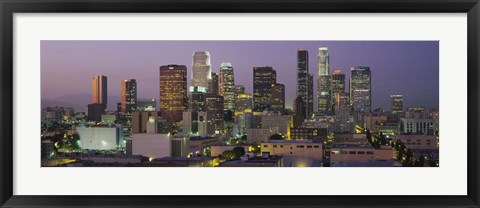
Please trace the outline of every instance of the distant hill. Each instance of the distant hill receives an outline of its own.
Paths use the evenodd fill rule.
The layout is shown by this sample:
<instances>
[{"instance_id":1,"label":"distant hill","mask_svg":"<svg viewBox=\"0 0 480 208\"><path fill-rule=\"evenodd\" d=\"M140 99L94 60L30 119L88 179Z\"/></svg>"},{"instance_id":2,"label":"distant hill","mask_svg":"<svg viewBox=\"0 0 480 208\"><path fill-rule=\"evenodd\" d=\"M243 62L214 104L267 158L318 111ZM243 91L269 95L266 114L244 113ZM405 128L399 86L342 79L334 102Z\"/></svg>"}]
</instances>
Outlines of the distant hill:
<instances>
[{"instance_id":1,"label":"distant hill","mask_svg":"<svg viewBox=\"0 0 480 208\"><path fill-rule=\"evenodd\" d=\"M41 108L57 106L66 107L71 107L75 109L75 111L80 112L86 112L87 110L87 105L91 103L91 95L89 94L69 94L71 95L66 95L59 97L51 99L42 99L41 102ZM120 97L116 96L108 96L108 109L112 111L115 111L117 107L117 103L120 102Z\"/></svg>"}]
</instances>

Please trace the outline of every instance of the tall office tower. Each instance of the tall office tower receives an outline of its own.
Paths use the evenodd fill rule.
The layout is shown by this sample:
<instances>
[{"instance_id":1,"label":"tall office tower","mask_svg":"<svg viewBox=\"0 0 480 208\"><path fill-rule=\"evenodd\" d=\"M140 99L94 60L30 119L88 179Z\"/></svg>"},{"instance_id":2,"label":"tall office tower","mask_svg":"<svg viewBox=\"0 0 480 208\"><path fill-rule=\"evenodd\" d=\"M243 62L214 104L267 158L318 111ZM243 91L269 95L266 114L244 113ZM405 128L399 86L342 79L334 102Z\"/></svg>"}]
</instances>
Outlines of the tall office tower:
<instances>
[{"instance_id":1,"label":"tall office tower","mask_svg":"<svg viewBox=\"0 0 480 208\"><path fill-rule=\"evenodd\" d=\"M349 108L349 94L342 91L343 92L338 92L334 94L334 98L335 98L334 102L334 106L335 110L344 110Z\"/></svg>"},{"instance_id":2,"label":"tall office tower","mask_svg":"<svg viewBox=\"0 0 480 208\"><path fill-rule=\"evenodd\" d=\"M297 52L297 90L296 97L300 96L306 104L305 108L307 116L313 113L313 75L309 74L309 59L308 50L304 49L298 49Z\"/></svg>"},{"instance_id":3,"label":"tall office tower","mask_svg":"<svg viewBox=\"0 0 480 208\"><path fill-rule=\"evenodd\" d=\"M271 91L272 85L276 83L276 71L272 67L267 66L263 67L253 67L253 91L254 111L261 112L270 109L271 105Z\"/></svg>"},{"instance_id":4,"label":"tall office tower","mask_svg":"<svg viewBox=\"0 0 480 208\"><path fill-rule=\"evenodd\" d=\"M206 89L203 87L198 87L190 86L189 91L189 107L188 111L184 112L183 122L189 122L185 120L186 116L189 118L191 123L187 124L184 124L184 127L189 125L190 129L190 132L195 133L193 134L198 133L198 112L205 111L205 101Z\"/></svg>"},{"instance_id":5,"label":"tall office tower","mask_svg":"<svg viewBox=\"0 0 480 208\"><path fill-rule=\"evenodd\" d=\"M224 105L224 99L222 96L213 94L206 94L205 99L205 110L207 113L207 123L210 123L213 127L208 129L214 129L214 134L220 134L224 132L224 117L223 113ZM212 131L208 131L210 135L211 133L212 135Z\"/></svg>"},{"instance_id":6,"label":"tall office tower","mask_svg":"<svg viewBox=\"0 0 480 208\"><path fill-rule=\"evenodd\" d=\"M222 63L220 68L219 83L219 95L224 97L224 108L230 110L234 110L235 106L235 90L234 71L232 65L229 63Z\"/></svg>"},{"instance_id":7,"label":"tall office tower","mask_svg":"<svg viewBox=\"0 0 480 208\"><path fill-rule=\"evenodd\" d=\"M325 114L329 112L331 108L330 101L331 103L330 85L330 81L331 77L329 75L329 59L328 48L326 47L321 47L319 48L318 57L318 88L317 92L318 104L318 112L322 114Z\"/></svg>"},{"instance_id":8,"label":"tall office tower","mask_svg":"<svg viewBox=\"0 0 480 208\"><path fill-rule=\"evenodd\" d=\"M349 102L349 97L348 93L346 93L342 91L343 92L338 92L334 94L335 99L334 106L334 113L335 117L334 128L334 132L344 133L345 132L350 132L352 127L350 119L351 117L350 112L350 108L348 104Z\"/></svg>"},{"instance_id":9,"label":"tall office tower","mask_svg":"<svg viewBox=\"0 0 480 208\"><path fill-rule=\"evenodd\" d=\"M283 111L285 108L285 85L277 83L276 83L272 85L271 92L271 110L279 111Z\"/></svg>"},{"instance_id":10,"label":"tall office tower","mask_svg":"<svg viewBox=\"0 0 480 208\"><path fill-rule=\"evenodd\" d=\"M136 81L135 79L131 79L129 80L123 80L121 86L121 108L122 112L129 113L136 111L137 99L137 86Z\"/></svg>"},{"instance_id":11,"label":"tall office tower","mask_svg":"<svg viewBox=\"0 0 480 208\"><path fill-rule=\"evenodd\" d=\"M398 115L398 114L403 112L403 102L404 100L402 95L398 94L393 94L395 95L391 95L391 113L394 115Z\"/></svg>"},{"instance_id":12,"label":"tall office tower","mask_svg":"<svg viewBox=\"0 0 480 208\"><path fill-rule=\"evenodd\" d=\"M235 112L244 112L246 109L247 111L250 110L251 112L252 106L252 97L250 93L240 93L242 94L238 94L235 101L236 103L235 108Z\"/></svg>"},{"instance_id":13,"label":"tall office tower","mask_svg":"<svg viewBox=\"0 0 480 208\"><path fill-rule=\"evenodd\" d=\"M313 115L314 109L314 84L313 77L315 77L311 74L309 74L308 77L308 83L307 87L308 91L308 99L305 101L304 101L306 105L306 115L307 117L311 117Z\"/></svg>"},{"instance_id":14,"label":"tall office tower","mask_svg":"<svg viewBox=\"0 0 480 208\"><path fill-rule=\"evenodd\" d=\"M293 117L293 125L294 127L298 127L302 126L303 123L307 117L306 107L305 109L306 104L303 100L301 96L298 96L294 101L294 108L295 114Z\"/></svg>"},{"instance_id":15,"label":"tall office tower","mask_svg":"<svg viewBox=\"0 0 480 208\"><path fill-rule=\"evenodd\" d=\"M209 86L209 82L211 82L211 74L210 55L208 52L204 51L198 51L193 54L192 75L191 86L200 86L206 88L207 90Z\"/></svg>"},{"instance_id":16,"label":"tall office tower","mask_svg":"<svg viewBox=\"0 0 480 208\"><path fill-rule=\"evenodd\" d=\"M93 77L92 78L92 104L104 104L105 108L107 108L107 96L108 98L107 91L107 77L103 75L97 75Z\"/></svg>"},{"instance_id":17,"label":"tall office tower","mask_svg":"<svg viewBox=\"0 0 480 208\"><path fill-rule=\"evenodd\" d=\"M353 112L366 113L371 112L371 74L370 67L358 66L360 67L351 67L351 78L350 83L351 89L351 103L353 106Z\"/></svg>"},{"instance_id":18,"label":"tall office tower","mask_svg":"<svg viewBox=\"0 0 480 208\"><path fill-rule=\"evenodd\" d=\"M210 93L215 94L219 94L219 74L214 72L212 72L211 75L211 79L209 83L209 86L207 92Z\"/></svg>"},{"instance_id":19,"label":"tall office tower","mask_svg":"<svg viewBox=\"0 0 480 208\"><path fill-rule=\"evenodd\" d=\"M332 97L331 98L332 109L334 110L335 106L336 97L334 96L338 93L345 92L345 76L340 69L336 69L332 71L331 76L331 92L330 92Z\"/></svg>"},{"instance_id":20,"label":"tall office tower","mask_svg":"<svg viewBox=\"0 0 480 208\"><path fill-rule=\"evenodd\" d=\"M191 109L193 111L204 111L205 109L205 101L206 89L203 87L198 87L190 86L189 91L189 109Z\"/></svg>"},{"instance_id":21,"label":"tall office tower","mask_svg":"<svg viewBox=\"0 0 480 208\"><path fill-rule=\"evenodd\" d=\"M160 108L161 115L167 122L176 123L182 120L183 112L187 107L187 67L184 65L165 65L160 67Z\"/></svg>"}]
</instances>

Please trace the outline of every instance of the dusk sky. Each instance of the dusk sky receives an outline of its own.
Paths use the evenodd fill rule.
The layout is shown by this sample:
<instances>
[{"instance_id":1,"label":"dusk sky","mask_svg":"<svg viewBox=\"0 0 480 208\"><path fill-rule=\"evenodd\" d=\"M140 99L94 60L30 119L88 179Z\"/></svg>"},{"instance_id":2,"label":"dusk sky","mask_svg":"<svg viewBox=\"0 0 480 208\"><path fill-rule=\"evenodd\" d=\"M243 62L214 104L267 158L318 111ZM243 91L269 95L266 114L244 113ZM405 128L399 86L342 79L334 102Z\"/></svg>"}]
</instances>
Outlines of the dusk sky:
<instances>
[{"instance_id":1,"label":"dusk sky","mask_svg":"<svg viewBox=\"0 0 480 208\"><path fill-rule=\"evenodd\" d=\"M347 78L347 90L351 66L369 66L372 74L372 110L380 107L390 111L390 94L400 94L404 95L404 106L419 105L430 107L439 107L439 41L433 41L41 41L41 92L42 100L59 101L66 103L79 102L72 100L61 100L61 98L91 94L91 77L95 75L104 75L108 77L108 96L119 97L121 80L128 79L137 79L138 99L147 98L159 99L159 66L173 64L186 65L188 70L188 81L190 85L193 51L208 51L211 56L212 72L218 72L221 62L230 62L234 66L235 85L245 85L247 93L252 93L253 66L272 66L277 72L277 82L286 85L286 107L291 108L296 93L297 77L297 48L304 48L309 50L309 72L314 75L314 90L316 99L316 78L318 74L317 65L318 47L328 46L330 58L330 71L340 68ZM117 100L108 100L109 110L115 110ZM91 102L90 98L80 105L85 106Z\"/></svg>"}]
</instances>

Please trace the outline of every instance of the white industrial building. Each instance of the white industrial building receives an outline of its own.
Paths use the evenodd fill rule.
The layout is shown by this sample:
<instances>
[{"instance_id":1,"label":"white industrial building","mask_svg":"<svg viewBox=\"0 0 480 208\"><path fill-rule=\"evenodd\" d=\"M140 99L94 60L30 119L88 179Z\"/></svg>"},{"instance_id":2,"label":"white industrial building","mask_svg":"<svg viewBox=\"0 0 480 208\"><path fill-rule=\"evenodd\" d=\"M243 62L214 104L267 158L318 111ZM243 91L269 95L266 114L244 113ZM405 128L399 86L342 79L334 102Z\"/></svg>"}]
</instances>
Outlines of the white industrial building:
<instances>
[{"instance_id":1,"label":"white industrial building","mask_svg":"<svg viewBox=\"0 0 480 208\"><path fill-rule=\"evenodd\" d=\"M120 125L110 126L94 126L90 127L82 126L76 127L76 130L80 138L80 146L82 149L99 150L114 150L123 147L124 142L123 131L122 127Z\"/></svg>"}]
</instances>

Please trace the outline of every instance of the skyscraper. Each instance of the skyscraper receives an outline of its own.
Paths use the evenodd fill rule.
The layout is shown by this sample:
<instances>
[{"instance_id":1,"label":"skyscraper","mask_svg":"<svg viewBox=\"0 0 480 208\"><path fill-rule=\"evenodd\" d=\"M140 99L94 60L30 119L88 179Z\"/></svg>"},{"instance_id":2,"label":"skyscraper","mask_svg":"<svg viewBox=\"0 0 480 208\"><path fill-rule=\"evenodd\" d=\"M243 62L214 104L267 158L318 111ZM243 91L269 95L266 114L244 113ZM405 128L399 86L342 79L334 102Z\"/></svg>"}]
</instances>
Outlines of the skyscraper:
<instances>
[{"instance_id":1,"label":"skyscraper","mask_svg":"<svg viewBox=\"0 0 480 208\"><path fill-rule=\"evenodd\" d=\"M240 113L245 111L246 110L250 110L251 112L252 106L252 97L250 93L242 93L237 95L236 100L235 111Z\"/></svg>"},{"instance_id":2,"label":"skyscraper","mask_svg":"<svg viewBox=\"0 0 480 208\"><path fill-rule=\"evenodd\" d=\"M107 77L103 75L97 75L93 77L92 78L92 104L104 104L105 108L107 107L107 96L108 98L107 91Z\"/></svg>"},{"instance_id":3,"label":"skyscraper","mask_svg":"<svg viewBox=\"0 0 480 208\"><path fill-rule=\"evenodd\" d=\"M190 130L193 134L198 133L198 112L205 111L205 101L206 89L202 87L196 87L190 86L189 93L189 107L188 111L184 112L184 116L183 123L190 122L185 119L185 115L186 116L191 119L189 119L191 123L187 124L184 124L184 128L186 126L190 126Z\"/></svg>"},{"instance_id":4,"label":"skyscraper","mask_svg":"<svg viewBox=\"0 0 480 208\"><path fill-rule=\"evenodd\" d=\"M209 82L211 82L211 70L210 59L210 55L208 52L204 51L198 51L193 54L192 75L191 86L200 86L206 88L207 90L209 86Z\"/></svg>"},{"instance_id":5,"label":"skyscraper","mask_svg":"<svg viewBox=\"0 0 480 208\"><path fill-rule=\"evenodd\" d=\"M305 103L306 104L305 108L307 115L309 115L314 112L313 111L313 78L311 74L309 74L309 59L308 50L304 49L298 49L297 52L297 97L300 96Z\"/></svg>"},{"instance_id":6,"label":"skyscraper","mask_svg":"<svg viewBox=\"0 0 480 208\"><path fill-rule=\"evenodd\" d=\"M276 83L272 85L271 92L271 110L279 111L283 111L285 108L285 85L277 83Z\"/></svg>"},{"instance_id":7,"label":"skyscraper","mask_svg":"<svg viewBox=\"0 0 480 208\"><path fill-rule=\"evenodd\" d=\"M321 47L319 48L318 57L318 88L317 92L318 102L318 112L322 114L328 113L330 111L331 107L330 103L331 101L330 86L329 65L329 57L328 48L326 47Z\"/></svg>"},{"instance_id":8,"label":"skyscraper","mask_svg":"<svg viewBox=\"0 0 480 208\"><path fill-rule=\"evenodd\" d=\"M350 97L351 95L351 103L353 106L353 111L361 113L367 113L371 112L371 74L370 67L358 66L360 67L352 67L351 70L350 90L351 92Z\"/></svg>"},{"instance_id":9,"label":"skyscraper","mask_svg":"<svg viewBox=\"0 0 480 208\"><path fill-rule=\"evenodd\" d=\"M271 91L272 85L276 83L276 71L272 67L267 66L263 67L253 67L253 91L254 111L262 111L269 110L271 106Z\"/></svg>"},{"instance_id":10,"label":"skyscraper","mask_svg":"<svg viewBox=\"0 0 480 208\"><path fill-rule=\"evenodd\" d=\"M212 72L211 75L210 85L208 89L208 92L214 94L219 94L219 77L218 73Z\"/></svg>"},{"instance_id":11,"label":"skyscraper","mask_svg":"<svg viewBox=\"0 0 480 208\"><path fill-rule=\"evenodd\" d=\"M207 113L207 129L208 134L218 134L223 133L224 127L224 117L223 113L224 105L224 99L222 96L208 93L210 94L206 94L205 99L205 109Z\"/></svg>"},{"instance_id":12,"label":"skyscraper","mask_svg":"<svg viewBox=\"0 0 480 208\"><path fill-rule=\"evenodd\" d=\"M129 80L123 80L121 86L121 108L122 112L130 113L136 111L137 99L137 86L136 81L135 79L131 79Z\"/></svg>"},{"instance_id":13,"label":"skyscraper","mask_svg":"<svg viewBox=\"0 0 480 208\"><path fill-rule=\"evenodd\" d=\"M331 99L332 109L336 108L334 107L336 102L336 94L339 93L345 92L345 76L340 69L336 69L332 71L331 76L331 90L330 95L331 93Z\"/></svg>"},{"instance_id":14,"label":"skyscraper","mask_svg":"<svg viewBox=\"0 0 480 208\"><path fill-rule=\"evenodd\" d=\"M314 109L314 81L313 76L312 74L308 74L308 82L307 86L308 96L308 100L304 101L306 105L306 116L309 117L313 115Z\"/></svg>"},{"instance_id":15,"label":"skyscraper","mask_svg":"<svg viewBox=\"0 0 480 208\"><path fill-rule=\"evenodd\" d=\"M230 110L234 110L235 106L235 90L234 71L232 65L229 63L222 63L220 68L219 85L219 95L224 97L224 108Z\"/></svg>"},{"instance_id":16,"label":"skyscraper","mask_svg":"<svg viewBox=\"0 0 480 208\"><path fill-rule=\"evenodd\" d=\"M404 100L402 95L398 94L393 94L395 95L391 95L391 113L394 115L398 115L398 114L403 112L403 100Z\"/></svg>"},{"instance_id":17,"label":"skyscraper","mask_svg":"<svg viewBox=\"0 0 480 208\"><path fill-rule=\"evenodd\" d=\"M160 108L161 116L169 122L176 123L182 120L183 110L187 108L187 69L185 65L166 65L160 67Z\"/></svg>"}]
</instances>

